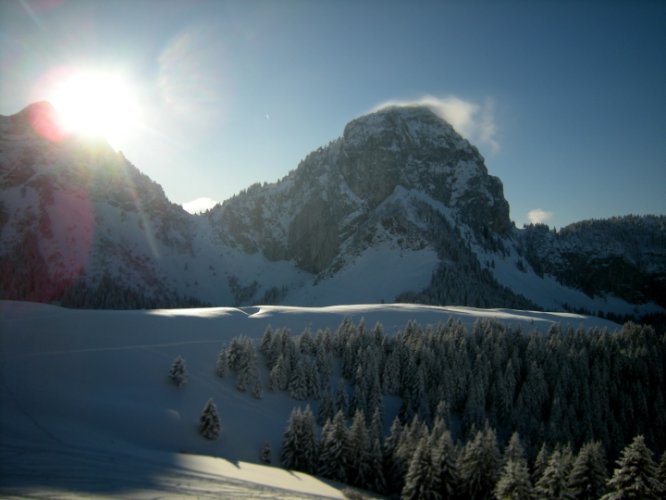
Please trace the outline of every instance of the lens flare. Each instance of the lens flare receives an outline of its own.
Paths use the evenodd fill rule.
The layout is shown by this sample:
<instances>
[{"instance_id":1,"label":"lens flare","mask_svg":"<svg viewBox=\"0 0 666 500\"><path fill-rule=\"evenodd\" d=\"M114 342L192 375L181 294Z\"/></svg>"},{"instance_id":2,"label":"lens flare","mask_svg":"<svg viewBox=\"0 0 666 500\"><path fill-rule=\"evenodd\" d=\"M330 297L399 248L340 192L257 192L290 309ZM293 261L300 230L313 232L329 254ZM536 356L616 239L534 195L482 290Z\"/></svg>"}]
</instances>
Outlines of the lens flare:
<instances>
[{"instance_id":1,"label":"lens flare","mask_svg":"<svg viewBox=\"0 0 666 500\"><path fill-rule=\"evenodd\" d=\"M135 131L139 116L139 106L128 82L118 74L92 71L76 71L68 75L54 85L50 100L60 117L61 124L66 131L86 136L100 136L106 138L112 146L118 148Z\"/></svg>"}]
</instances>

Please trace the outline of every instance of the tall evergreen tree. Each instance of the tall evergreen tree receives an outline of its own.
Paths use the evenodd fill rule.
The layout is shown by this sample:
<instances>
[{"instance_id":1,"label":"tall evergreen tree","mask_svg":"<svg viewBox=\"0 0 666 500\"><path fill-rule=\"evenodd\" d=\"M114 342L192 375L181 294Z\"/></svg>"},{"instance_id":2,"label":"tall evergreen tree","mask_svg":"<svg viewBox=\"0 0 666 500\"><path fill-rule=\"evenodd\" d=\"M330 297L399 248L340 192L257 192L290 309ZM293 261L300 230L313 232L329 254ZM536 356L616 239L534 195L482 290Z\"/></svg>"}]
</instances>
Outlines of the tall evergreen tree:
<instances>
[{"instance_id":1,"label":"tall evergreen tree","mask_svg":"<svg viewBox=\"0 0 666 500\"><path fill-rule=\"evenodd\" d=\"M542 476L548 464L550 457L550 453L545 443L543 443L536 456L534 464L533 463L532 480L534 485Z\"/></svg>"},{"instance_id":2,"label":"tall evergreen tree","mask_svg":"<svg viewBox=\"0 0 666 500\"><path fill-rule=\"evenodd\" d=\"M223 378L227 376L229 369L228 353L227 348L223 347L218 354L215 371L218 376Z\"/></svg>"},{"instance_id":3,"label":"tall evergreen tree","mask_svg":"<svg viewBox=\"0 0 666 500\"><path fill-rule=\"evenodd\" d=\"M514 432L504 452L502 470L494 491L496 499L527 500L532 498L533 492L526 459L518 434Z\"/></svg>"},{"instance_id":4,"label":"tall evergreen tree","mask_svg":"<svg viewBox=\"0 0 666 500\"><path fill-rule=\"evenodd\" d=\"M660 482L665 485L666 485L666 451L664 451L661 456L658 467L657 472L657 477Z\"/></svg>"},{"instance_id":5,"label":"tall evergreen tree","mask_svg":"<svg viewBox=\"0 0 666 500\"><path fill-rule=\"evenodd\" d=\"M168 375L169 379L172 383L178 387L182 387L183 385L187 383L187 369L186 364L183 358L179 355L174 360Z\"/></svg>"},{"instance_id":6,"label":"tall evergreen tree","mask_svg":"<svg viewBox=\"0 0 666 500\"><path fill-rule=\"evenodd\" d=\"M400 466L397 450L404 430L400 419L396 416L392 423L388 437L384 440L383 447L383 458L387 492L393 492L400 491L398 488L402 481L401 474L404 474Z\"/></svg>"},{"instance_id":7,"label":"tall evergreen tree","mask_svg":"<svg viewBox=\"0 0 666 500\"><path fill-rule=\"evenodd\" d=\"M441 495L435 485L435 472L433 468L432 455L429 445L428 435L424 434L419 441L410 462L401 496L405 500L441 500Z\"/></svg>"},{"instance_id":8,"label":"tall evergreen tree","mask_svg":"<svg viewBox=\"0 0 666 500\"><path fill-rule=\"evenodd\" d=\"M550 456L548 463L542 475L535 485L535 494L540 498L558 499L563 498L568 498L572 495L568 489L568 477L570 465L570 460L566 457L566 453L557 448Z\"/></svg>"},{"instance_id":9,"label":"tall evergreen tree","mask_svg":"<svg viewBox=\"0 0 666 500\"><path fill-rule=\"evenodd\" d=\"M199 431L202 436L210 440L216 440L219 438L221 431L221 426L219 416L215 405L211 397L207 402L200 417L199 426Z\"/></svg>"},{"instance_id":10,"label":"tall evergreen tree","mask_svg":"<svg viewBox=\"0 0 666 500\"><path fill-rule=\"evenodd\" d=\"M477 431L473 438L466 445L461 456L458 468L461 480L461 484L465 497L472 499L484 499L492 496L498 476L500 461L500 456L497 444L495 431L487 427L482 431Z\"/></svg>"},{"instance_id":11,"label":"tall evergreen tree","mask_svg":"<svg viewBox=\"0 0 666 500\"><path fill-rule=\"evenodd\" d=\"M352 424L348 434L349 451L348 456L348 465L349 469L347 475L352 484L361 487L367 488L369 484L373 481L373 470L371 465L369 452L371 443L366 425L364 414L362 410L357 410L352 421Z\"/></svg>"},{"instance_id":12,"label":"tall evergreen tree","mask_svg":"<svg viewBox=\"0 0 666 500\"><path fill-rule=\"evenodd\" d=\"M456 448L453 442L449 431L444 431L438 438L431 450L432 454L433 472L435 479L434 484L436 484L441 497L444 500L452 499L456 498L460 484L456 461Z\"/></svg>"},{"instance_id":13,"label":"tall evergreen tree","mask_svg":"<svg viewBox=\"0 0 666 500\"><path fill-rule=\"evenodd\" d=\"M657 477L657 469L652 457L652 453L646 445L643 435L637 435L629 445L624 448L618 461L612 477L608 481L607 485L609 492L602 498L606 500L641 499L654 499L663 498L666 494L666 489Z\"/></svg>"},{"instance_id":14,"label":"tall evergreen tree","mask_svg":"<svg viewBox=\"0 0 666 500\"><path fill-rule=\"evenodd\" d=\"M348 478L347 474L348 470L348 433L345 425L343 412L338 411L332 420L327 420L322 431L322 436L319 449L319 459L318 474L327 478L342 482L347 482Z\"/></svg>"},{"instance_id":15,"label":"tall evergreen tree","mask_svg":"<svg viewBox=\"0 0 666 500\"><path fill-rule=\"evenodd\" d=\"M310 473L315 473L317 465L317 445L315 435L315 426L314 417L308 405L303 412L298 407L291 411L287 427L283 436L283 442L281 456L281 462L284 467Z\"/></svg>"},{"instance_id":16,"label":"tall evergreen tree","mask_svg":"<svg viewBox=\"0 0 666 500\"><path fill-rule=\"evenodd\" d=\"M276 362L270 372L269 377L269 389L274 391L279 390L286 390L288 386L290 373L287 360L284 354L280 354L278 357Z\"/></svg>"},{"instance_id":17,"label":"tall evergreen tree","mask_svg":"<svg viewBox=\"0 0 666 500\"><path fill-rule=\"evenodd\" d=\"M568 488L571 493L576 499L595 500L599 498L604 494L607 480L606 466L604 452L599 442L590 442L582 446L575 460L568 479Z\"/></svg>"}]
</instances>

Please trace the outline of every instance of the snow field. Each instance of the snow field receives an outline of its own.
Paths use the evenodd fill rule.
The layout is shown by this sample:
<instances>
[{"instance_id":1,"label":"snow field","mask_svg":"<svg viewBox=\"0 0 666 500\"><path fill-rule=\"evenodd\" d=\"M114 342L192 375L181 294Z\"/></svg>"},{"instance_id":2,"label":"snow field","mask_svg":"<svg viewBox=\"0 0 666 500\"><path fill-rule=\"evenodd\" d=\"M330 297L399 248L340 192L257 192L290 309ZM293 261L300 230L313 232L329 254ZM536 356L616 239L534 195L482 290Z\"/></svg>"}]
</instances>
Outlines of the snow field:
<instances>
[{"instance_id":1,"label":"snow field","mask_svg":"<svg viewBox=\"0 0 666 500\"><path fill-rule=\"evenodd\" d=\"M389 335L413 319L424 325L447 321L452 316L470 326L478 317L494 317L527 330L546 330L552 323L617 328L613 322L571 314L406 305L365 305L306 308L276 306L144 311L101 311L71 310L41 304L1 301L0 312L0 494L54 497L128 495L136 498L225 495L241 498L281 497L313 496L342 497L337 488L307 475L256 465L264 441L271 443L273 464L278 464L282 435L292 408L306 403L266 389L267 373L262 367L264 391L261 401L236 390L232 375L222 379L214 374L219 349L240 334L258 340L268 326L290 329L294 336L306 329L335 329L346 316L371 328L379 320ZM197 426L202 408L211 396L217 407L223 429L219 441L207 441L198 434ZM188 383L180 389L169 383L167 373L178 354L187 362Z\"/></svg>"}]
</instances>

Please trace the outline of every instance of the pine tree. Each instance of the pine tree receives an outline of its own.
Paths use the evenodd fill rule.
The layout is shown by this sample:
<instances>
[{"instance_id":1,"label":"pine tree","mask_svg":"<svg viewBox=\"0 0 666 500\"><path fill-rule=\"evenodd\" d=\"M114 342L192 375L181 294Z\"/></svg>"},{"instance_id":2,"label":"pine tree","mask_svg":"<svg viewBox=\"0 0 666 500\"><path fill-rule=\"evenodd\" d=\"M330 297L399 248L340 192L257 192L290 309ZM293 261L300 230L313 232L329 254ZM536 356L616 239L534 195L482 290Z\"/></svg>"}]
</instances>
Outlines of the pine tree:
<instances>
[{"instance_id":1,"label":"pine tree","mask_svg":"<svg viewBox=\"0 0 666 500\"><path fill-rule=\"evenodd\" d=\"M317 464L317 449L315 435L315 428L314 417L308 405L303 412L298 407L291 411L287 427L283 436L283 442L281 456L281 462L284 467L310 473L315 472Z\"/></svg>"},{"instance_id":2,"label":"pine tree","mask_svg":"<svg viewBox=\"0 0 666 500\"><path fill-rule=\"evenodd\" d=\"M168 375L169 379L172 383L178 387L182 387L187 381L187 369L186 364L183 358L180 355L175 358Z\"/></svg>"},{"instance_id":3,"label":"pine tree","mask_svg":"<svg viewBox=\"0 0 666 500\"><path fill-rule=\"evenodd\" d=\"M423 435L420 440L411 459L405 479L405 483L402 491L401 498L405 500L439 500L441 497L439 492L434 483L434 478L435 474L433 469L432 454L429 445L429 440L427 435Z\"/></svg>"},{"instance_id":4,"label":"pine tree","mask_svg":"<svg viewBox=\"0 0 666 500\"><path fill-rule=\"evenodd\" d=\"M599 442L591 442L582 446L576 458L568 478L568 488L571 493L576 499L595 500L602 496L605 491L605 486L607 481L606 464L603 449Z\"/></svg>"},{"instance_id":5,"label":"pine tree","mask_svg":"<svg viewBox=\"0 0 666 500\"><path fill-rule=\"evenodd\" d=\"M308 399L309 394L308 393L307 370L306 362L303 356L301 356L295 368L289 381L288 388L290 396L295 399L300 400Z\"/></svg>"},{"instance_id":6,"label":"pine tree","mask_svg":"<svg viewBox=\"0 0 666 500\"><path fill-rule=\"evenodd\" d=\"M219 438L221 431L221 425L217 410L212 398L207 401L200 417L199 426L199 431L202 436L210 440L216 440Z\"/></svg>"},{"instance_id":7,"label":"pine tree","mask_svg":"<svg viewBox=\"0 0 666 500\"><path fill-rule=\"evenodd\" d=\"M269 325L264 332L261 339L260 346L260 352L264 357L268 370L272 369L276 359L275 353L273 349L273 331L270 325Z\"/></svg>"},{"instance_id":8,"label":"pine tree","mask_svg":"<svg viewBox=\"0 0 666 500\"><path fill-rule=\"evenodd\" d=\"M383 457L380 439L376 437L371 439L371 445L369 451L367 460L371 471L370 478L366 487L380 493L385 491L386 483L383 468Z\"/></svg>"},{"instance_id":9,"label":"pine tree","mask_svg":"<svg viewBox=\"0 0 666 500\"><path fill-rule=\"evenodd\" d=\"M366 426L365 420L365 416L362 410L357 410L354 416L351 427L348 434L349 454L348 466L349 468L347 475L352 484L357 486L366 488L373 480L373 471L370 462L369 452L371 443Z\"/></svg>"},{"instance_id":10,"label":"pine tree","mask_svg":"<svg viewBox=\"0 0 666 500\"><path fill-rule=\"evenodd\" d=\"M317 423L322 426L326 421L330 419L332 420L335 415L336 411L334 401L332 395L328 391L320 401L317 416Z\"/></svg>"},{"instance_id":11,"label":"pine tree","mask_svg":"<svg viewBox=\"0 0 666 500\"><path fill-rule=\"evenodd\" d=\"M279 390L286 390L288 386L289 376L289 372L288 363L285 356L280 353L275 364L271 370L269 376L269 389L274 391Z\"/></svg>"},{"instance_id":12,"label":"pine tree","mask_svg":"<svg viewBox=\"0 0 666 500\"><path fill-rule=\"evenodd\" d=\"M550 457L550 453L545 443L543 443L537 455L533 467L532 478L532 482L535 483L541 478L547 466Z\"/></svg>"},{"instance_id":13,"label":"pine tree","mask_svg":"<svg viewBox=\"0 0 666 500\"><path fill-rule=\"evenodd\" d=\"M563 498L569 498L571 495L567 485L570 465L570 460L567 456L567 454L559 449L555 449L551 455L543 474L535 484L535 494L540 498L550 498L554 499Z\"/></svg>"},{"instance_id":14,"label":"pine tree","mask_svg":"<svg viewBox=\"0 0 666 500\"><path fill-rule=\"evenodd\" d=\"M456 462L456 449L454 445L449 431L444 431L438 438L432 449L433 472L435 476L435 483L442 499L455 499L460 485L458 472Z\"/></svg>"},{"instance_id":15,"label":"pine tree","mask_svg":"<svg viewBox=\"0 0 666 500\"><path fill-rule=\"evenodd\" d=\"M261 450L260 457L260 461L265 464L270 465L272 462L272 450L269 442L265 441L263 445Z\"/></svg>"},{"instance_id":16,"label":"pine tree","mask_svg":"<svg viewBox=\"0 0 666 500\"><path fill-rule=\"evenodd\" d=\"M222 378L227 376L229 370L228 353L227 349L223 347L220 351L217 358L216 363L216 371L215 369L217 375Z\"/></svg>"},{"instance_id":17,"label":"pine tree","mask_svg":"<svg viewBox=\"0 0 666 500\"><path fill-rule=\"evenodd\" d=\"M460 460L459 471L464 494L471 499L482 499L489 498L492 494L497 481L500 462L499 452L497 445L495 431L487 427L485 430L477 432L472 440L468 441L464 449Z\"/></svg>"},{"instance_id":18,"label":"pine tree","mask_svg":"<svg viewBox=\"0 0 666 500\"><path fill-rule=\"evenodd\" d=\"M639 499L654 499L663 498L666 493L666 488L657 478L657 469L652 457L652 453L646 445L643 435L637 435L631 443L625 447L622 452L612 476L607 483L609 492L602 498L606 500Z\"/></svg>"},{"instance_id":19,"label":"pine tree","mask_svg":"<svg viewBox=\"0 0 666 500\"><path fill-rule=\"evenodd\" d=\"M660 482L665 485L666 485L666 451L664 451L661 456L661 458L659 462L657 473L657 477Z\"/></svg>"},{"instance_id":20,"label":"pine tree","mask_svg":"<svg viewBox=\"0 0 666 500\"><path fill-rule=\"evenodd\" d=\"M318 474L327 478L342 482L347 482L348 460L348 434L344 420L344 416L341 411L338 411L333 419L326 422L322 431L322 437L320 445Z\"/></svg>"},{"instance_id":21,"label":"pine tree","mask_svg":"<svg viewBox=\"0 0 666 500\"><path fill-rule=\"evenodd\" d=\"M400 467L397 450L404 430L400 420L396 415L393 421L390 430L389 436L384 440L383 447L383 459L387 492L399 491L398 488L402 480L401 473L404 474Z\"/></svg>"},{"instance_id":22,"label":"pine tree","mask_svg":"<svg viewBox=\"0 0 666 500\"><path fill-rule=\"evenodd\" d=\"M497 499L528 500L532 498L532 486L530 479L527 463L522 445L519 438L518 434L514 432L505 450L502 471L494 491Z\"/></svg>"}]
</instances>

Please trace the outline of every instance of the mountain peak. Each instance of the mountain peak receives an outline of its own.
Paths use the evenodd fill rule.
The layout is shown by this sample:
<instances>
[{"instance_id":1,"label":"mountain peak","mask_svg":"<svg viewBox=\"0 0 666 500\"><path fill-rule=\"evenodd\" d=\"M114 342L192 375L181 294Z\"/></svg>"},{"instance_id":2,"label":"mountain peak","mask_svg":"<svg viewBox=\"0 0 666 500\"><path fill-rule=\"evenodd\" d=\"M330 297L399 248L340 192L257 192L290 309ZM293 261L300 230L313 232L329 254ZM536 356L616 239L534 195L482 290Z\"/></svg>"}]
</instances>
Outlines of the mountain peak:
<instances>
[{"instance_id":1,"label":"mountain peak","mask_svg":"<svg viewBox=\"0 0 666 500\"><path fill-rule=\"evenodd\" d=\"M466 149L472 146L456 132L451 125L435 113L430 107L423 105L390 105L355 119L348 123L344 130L343 137L346 142L350 144L356 143L363 144L369 140L380 145L384 143L392 148L406 147L427 147L440 143L445 143L449 149Z\"/></svg>"}]
</instances>

